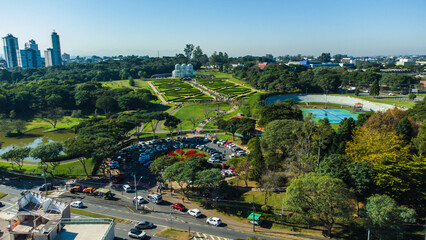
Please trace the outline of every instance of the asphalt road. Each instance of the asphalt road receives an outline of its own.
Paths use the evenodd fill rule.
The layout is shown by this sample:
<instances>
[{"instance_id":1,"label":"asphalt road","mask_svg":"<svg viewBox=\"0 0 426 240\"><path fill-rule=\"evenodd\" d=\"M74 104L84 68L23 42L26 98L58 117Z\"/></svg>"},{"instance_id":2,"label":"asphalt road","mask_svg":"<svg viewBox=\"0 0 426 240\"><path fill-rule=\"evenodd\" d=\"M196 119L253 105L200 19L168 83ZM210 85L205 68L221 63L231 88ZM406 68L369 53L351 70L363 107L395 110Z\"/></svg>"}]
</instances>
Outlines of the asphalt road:
<instances>
[{"instance_id":1,"label":"asphalt road","mask_svg":"<svg viewBox=\"0 0 426 240\"><path fill-rule=\"evenodd\" d=\"M131 203L135 193L127 193L115 191L117 200L105 200L101 198L97 198L80 193L76 194L65 193L58 197L62 201L70 203L78 200L82 201L86 207L84 210L97 213L132 220L131 224L117 224L115 230L116 237L123 238L127 238L127 232L137 222L143 220L153 222L158 228L146 230L147 234L154 239L163 239L154 236L155 233L167 227L172 227L186 230L190 227L191 231L203 233L210 235L217 236L224 239L231 239L251 237L256 235L239 232L227 227L225 222L220 228L205 223L207 217L195 218L183 213L171 210L170 206L171 202L160 205L146 204L151 210L153 206L155 211L145 214L140 211L136 212L129 209L134 207ZM0 185L0 191L9 194L1 200L6 205L0 210L5 211L12 211L15 207L14 205L19 198L23 188L18 188L4 185ZM33 185L27 185L27 190L37 190L37 186ZM146 196L148 192L138 190L138 195ZM279 239L262 236L257 236L266 239Z\"/></svg>"}]
</instances>

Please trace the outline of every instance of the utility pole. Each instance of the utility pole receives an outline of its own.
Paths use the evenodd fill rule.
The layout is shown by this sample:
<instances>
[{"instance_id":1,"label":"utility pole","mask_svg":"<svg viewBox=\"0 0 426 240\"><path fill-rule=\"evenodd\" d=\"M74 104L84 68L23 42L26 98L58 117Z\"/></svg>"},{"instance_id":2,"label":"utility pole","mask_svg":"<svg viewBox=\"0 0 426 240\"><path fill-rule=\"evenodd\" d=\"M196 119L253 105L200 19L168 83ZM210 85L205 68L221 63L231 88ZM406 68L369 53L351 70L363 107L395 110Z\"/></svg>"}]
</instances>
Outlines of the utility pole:
<instances>
[{"instance_id":1,"label":"utility pole","mask_svg":"<svg viewBox=\"0 0 426 240\"><path fill-rule=\"evenodd\" d=\"M136 178L136 174L135 172L134 177L135 193L135 198L134 203L135 201L135 206L136 210L138 210L138 206L139 202L137 196L138 198L137 193L137 187Z\"/></svg>"},{"instance_id":2,"label":"utility pole","mask_svg":"<svg viewBox=\"0 0 426 240\"><path fill-rule=\"evenodd\" d=\"M274 216L276 213L276 195L274 195Z\"/></svg>"},{"instance_id":3,"label":"utility pole","mask_svg":"<svg viewBox=\"0 0 426 240\"><path fill-rule=\"evenodd\" d=\"M370 228L368 228L368 236L367 240L370 240Z\"/></svg>"},{"instance_id":4,"label":"utility pole","mask_svg":"<svg viewBox=\"0 0 426 240\"><path fill-rule=\"evenodd\" d=\"M44 166L43 169L44 173L43 173L45 185L44 184L45 196L47 196L47 188L46 173L46 169Z\"/></svg>"},{"instance_id":5,"label":"utility pole","mask_svg":"<svg viewBox=\"0 0 426 240\"><path fill-rule=\"evenodd\" d=\"M282 213L281 211L282 215L283 216L284 216L283 212L284 202L284 197L282 195Z\"/></svg>"},{"instance_id":6,"label":"utility pole","mask_svg":"<svg viewBox=\"0 0 426 240\"><path fill-rule=\"evenodd\" d=\"M253 219L253 232L255 232L255 207L254 194L253 196L253 203L252 201L253 205L252 203L253 216L252 221Z\"/></svg>"}]
</instances>

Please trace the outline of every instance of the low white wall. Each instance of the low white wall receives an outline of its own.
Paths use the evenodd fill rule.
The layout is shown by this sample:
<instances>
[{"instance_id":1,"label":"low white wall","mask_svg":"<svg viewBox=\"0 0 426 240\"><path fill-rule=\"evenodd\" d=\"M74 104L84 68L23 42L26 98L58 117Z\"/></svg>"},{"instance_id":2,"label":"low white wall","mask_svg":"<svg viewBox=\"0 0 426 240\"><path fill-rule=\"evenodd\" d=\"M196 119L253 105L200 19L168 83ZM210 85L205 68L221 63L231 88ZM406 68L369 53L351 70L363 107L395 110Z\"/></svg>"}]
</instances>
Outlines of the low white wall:
<instances>
[{"instance_id":1,"label":"low white wall","mask_svg":"<svg viewBox=\"0 0 426 240\"><path fill-rule=\"evenodd\" d=\"M292 99L298 102L324 102L338 104L353 106L355 103L359 103L363 104L362 110L367 111L385 111L389 109L394 108L394 106L387 104L377 103L353 97L348 96L328 95L322 95L324 94L319 95L307 94L309 95L301 94L298 95L294 94L289 95L277 95L269 97L265 101L265 105L275 104L278 101L283 101L288 99Z\"/></svg>"}]
</instances>

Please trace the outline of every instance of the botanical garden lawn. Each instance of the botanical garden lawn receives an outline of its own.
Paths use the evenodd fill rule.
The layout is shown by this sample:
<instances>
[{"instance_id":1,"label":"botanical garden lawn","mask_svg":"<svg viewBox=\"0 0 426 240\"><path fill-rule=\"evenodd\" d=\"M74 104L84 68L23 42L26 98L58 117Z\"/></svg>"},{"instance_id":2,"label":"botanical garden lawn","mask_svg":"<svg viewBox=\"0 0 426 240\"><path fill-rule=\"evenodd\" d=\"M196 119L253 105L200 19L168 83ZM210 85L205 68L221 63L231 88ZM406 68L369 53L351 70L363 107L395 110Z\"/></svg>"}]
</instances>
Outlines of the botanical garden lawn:
<instances>
[{"instance_id":1,"label":"botanical garden lawn","mask_svg":"<svg viewBox=\"0 0 426 240\"><path fill-rule=\"evenodd\" d=\"M212 100L212 98L199 90L193 87L187 83L178 79L156 79L151 82L157 89L159 92L163 93L163 97L164 97L166 101L180 102L195 101Z\"/></svg>"},{"instance_id":2,"label":"botanical garden lawn","mask_svg":"<svg viewBox=\"0 0 426 240\"><path fill-rule=\"evenodd\" d=\"M212 116L216 114L215 109L216 111L218 104L219 106L219 110L222 110L227 111L232 108L232 105L224 102L215 103L217 102L211 102L211 103L189 104L185 105L180 109L176 111L173 115L178 118L182 120L182 130L186 130L194 128L190 121L186 120L191 117L195 117L199 119L199 121L205 120L205 117L203 112L205 108L206 109L210 110L209 116Z\"/></svg>"},{"instance_id":3,"label":"botanical garden lawn","mask_svg":"<svg viewBox=\"0 0 426 240\"><path fill-rule=\"evenodd\" d=\"M233 98L234 97L244 94L248 93L252 90L249 88L237 85L224 79L214 78L216 79L198 79L197 82L204 85L205 86L210 89L216 91L225 96Z\"/></svg>"}]
</instances>

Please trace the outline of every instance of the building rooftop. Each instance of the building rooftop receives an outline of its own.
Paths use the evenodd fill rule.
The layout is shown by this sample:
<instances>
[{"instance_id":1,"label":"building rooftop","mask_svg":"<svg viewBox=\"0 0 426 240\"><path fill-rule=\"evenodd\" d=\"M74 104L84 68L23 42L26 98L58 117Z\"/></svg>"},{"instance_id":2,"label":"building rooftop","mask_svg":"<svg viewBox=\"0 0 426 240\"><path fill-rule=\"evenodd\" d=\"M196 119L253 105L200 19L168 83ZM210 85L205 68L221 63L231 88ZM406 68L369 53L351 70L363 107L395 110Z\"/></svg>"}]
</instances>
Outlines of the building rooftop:
<instances>
[{"instance_id":1,"label":"building rooftop","mask_svg":"<svg viewBox=\"0 0 426 240\"><path fill-rule=\"evenodd\" d=\"M114 224L112 219L63 219L62 222L63 226L61 231L56 236L55 240L84 240L88 239L93 240L99 240L106 239L105 235L109 233L111 228Z\"/></svg>"}]
</instances>

